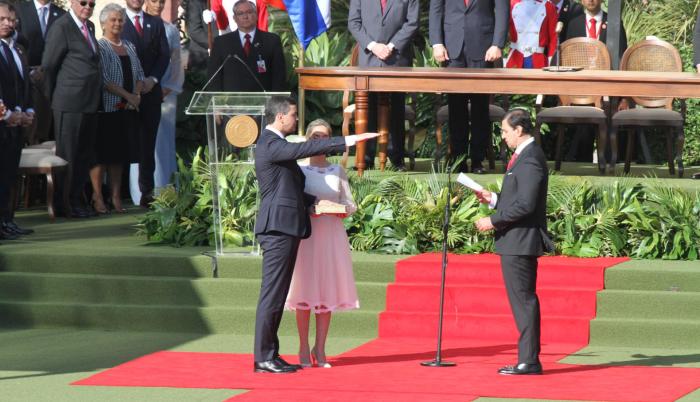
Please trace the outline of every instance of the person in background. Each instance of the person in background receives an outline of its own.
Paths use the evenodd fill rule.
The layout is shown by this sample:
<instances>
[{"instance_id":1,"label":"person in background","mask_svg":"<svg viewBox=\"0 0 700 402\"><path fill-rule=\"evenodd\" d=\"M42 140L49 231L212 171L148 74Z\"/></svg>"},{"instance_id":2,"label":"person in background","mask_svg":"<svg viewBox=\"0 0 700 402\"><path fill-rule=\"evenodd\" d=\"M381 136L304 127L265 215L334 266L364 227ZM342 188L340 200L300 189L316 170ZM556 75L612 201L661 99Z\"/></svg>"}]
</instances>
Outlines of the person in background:
<instances>
[{"instance_id":1,"label":"person in background","mask_svg":"<svg viewBox=\"0 0 700 402\"><path fill-rule=\"evenodd\" d=\"M170 54L163 20L159 17L144 13L142 9L145 0L126 0L126 9L127 17L121 37L135 45L145 76L144 83L139 111L141 134L140 134L138 174L132 170L129 181L133 184L138 181L138 189L131 192L133 202L147 209L153 200L156 138L161 118L161 104L163 100L162 81L170 62Z\"/></svg>"},{"instance_id":2,"label":"person in background","mask_svg":"<svg viewBox=\"0 0 700 402\"><path fill-rule=\"evenodd\" d=\"M521 109L515 109L508 112L502 121L502 138L514 152L507 166L500 193L493 193L485 189L476 193L478 199L496 211L493 215L478 219L475 224L480 232L495 230L495 252L500 255L502 272L508 297L520 336L518 342L518 359L517 364L499 369L499 374L508 375L542 374L542 367L539 359L540 349L540 305L536 290L538 259L545 251L554 252L554 246L547 233L546 206L548 186L548 171L546 158L543 151L532 136L533 124L528 112Z\"/></svg>"},{"instance_id":3,"label":"person in background","mask_svg":"<svg viewBox=\"0 0 700 402\"><path fill-rule=\"evenodd\" d=\"M122 205L121 188L123 167L127 164L135 161L138 156L139 135L138 110L141 100L144 76L134 45L125 39L120 40L126 16L125 9L118 4L110 3L103 8L99 15L99 19L103 32L103 37L98 41L103 82L102 104L103 112L99 114L96 144L96 165L89 171L93 190L93 207L97 213L104 214L109 212L103 198L102 189L105 167L108 173L111 202L115 212L120 213L126 212Z\"/></svg>"},{"instance_id":4,"label":"person in background","mask_svg":"<svg viewBox=\"0 0 700 402\"><path fill-rule=\"evenodd\" d=\"M393 2L370 0L351 0L349 8L348 28L359 45L358 66L363 67L411 67L413 58L412 39L418 30L420 8L418 0ZM390 159L394 168L401 171L406 171L404 160L405 128L405 93L399 92L388 93L390 104L390 135L392 148L390 154ZM378 93L370 91L369 98L368 131L377 131ZM367 152L366 161L369 168L373 167L376 146L373 140Z\"/></svg>"},{"instance_id":5,"label":"person in background","mask_svg":"<svg viewBox=\"0 0 700 402\"><path fill-rule=\"evenodd\" d=\"M10 194L12 189L16 182L23 144L22 129L33 125L34 114L30 90L29 67L23 50L18 47L14 38L17 18L14 6L4 1L0 0L0 96L3 100L2 122L0 120L0 239L12 240L22 235L32 234L33 230L20 228L14 221L13 216L14 209Z\"/></svg>"},{"instance_id":6,"label":"person in background","mask_svg":"<svg viewBox=\"0 0 700 402\"><path fill-rule=\"evenodd\" d=\"M445 63L447 67L474 68L491 68L496 60L500 59L508 35L509 13L509 0L431 0L429 15L429 39L433 49L433 57L437 63ZM449 94L448 98L449 128L451 158L454 160L467 153L468 145L472 172L479 174L486 173L482 163L485 158L487 147L491 145L491 124L489 118L489 96L485 94ZM458 169L466 171L466 162ZM468 100L471 106L468 110Z\"/></svg>"},{"instance_id":7,"label":"person in background","mask_svg":"<svg viewBox=\"0 0 700 402\"><path fill-rule=\"evenodd\" d=\"M49 100L43 93L40 67L45 44L46 36L53 23L66 12L50 0L32 0L19 3L18 10L19 23L17 29L20 37L25 39L27 44L28 61L31 69L30 76L32 87L32 100L36 114L34 123L29 131L28 139L30 144L49 140L52 122L52 113Z\"/></svg>"},{"instance_id":8,"label":"person in background","mask_svg":"<svg viewBox=\"0 0 700 402\"><path fill-rule=\"evenodd\" d=\"M187 69L190 70L206 71L207 61L209 57L208 28L207 24L203 18L203 12L207 6L207 0L188 0L186 3L186 27L189 40L187 44ZM218 36L218 31L215 26L212 26L212 33L213 37Z\"/></svg>"},{"instance_id":9,"label":"person in background","mask_svg":"<svg viewBox=\"0 0 700 402\"><path fill-rule=\"evenodd\" d=\"M93 163L98 110L102 93L102 75L100 71L99 50L94 34L94 25L90 21L96 2L88 0L71 0L69 12L58 18L48 32L42 62L44 85L51 102L54 118L54 131L56 138L56 155L67 161L68 165L66 172L57 178L56 206L58 214L79 218L86 218L95 214L85 207L84 188L88 178L88 172Z\"/></svg>"},{"instance_id":10,"label":"person in background","mask_svg":"<svg viewBox=\"0 0 700 402\"><path fill-rule=\"evenodd\" d=\"M548 66L557 49L558 36L556 30L558 19L556 6L549 1L537 0L511 0L511 13L509 31L511 42L511 50L506 64L506 68L542 68Z\"/></svg>"},{"instance_id":11,"label":"person in background","mask_svg":"<svg viewBox=\"0 0 700 402\"><path fill-rule=\"evenodd\" d=\"M176 152L176 131L177 97L182 91L182 86L184 82L184 72L181 57L181 50L179 30L171 23L163 21L170 51L170 62L161 82L163 93L163 102L161 106L161 118L156 139L154 184L156 194L164 187L171 183L172 175L177 171ZM165 0L146 0L145 7L145 12L154 16L160 16L165 4Z\"/></svg>"},{"instance_id":12,"label":"person in background","mask_svg":"<svg viewBox=\"0 0 700 402\"><path fill-rule=\"evenodd\" d=\"M348 238L343 223L343 219L353 213L357 208L353 200L346 174L340 165L330 163L322 153L311 157L308 165L300 167L305 177L305 187L304 192L316 197L316 201L325 200L344 205L346 212L336 215L311 215L311 236L300 242L289 293L286 302L286 308L295 311L300 342L299 349L299 359L302 367L311 367L313 362L320 367L331 368L326 358L325 346L332 312L360 308L354 278ZM332 130L330 124L324 120L318 119L309 124L306 131L307 141L331 138ZM311 350L308 343L310 314L315 313L316 323L315 345Z\"/></svg>"}]
</instances>

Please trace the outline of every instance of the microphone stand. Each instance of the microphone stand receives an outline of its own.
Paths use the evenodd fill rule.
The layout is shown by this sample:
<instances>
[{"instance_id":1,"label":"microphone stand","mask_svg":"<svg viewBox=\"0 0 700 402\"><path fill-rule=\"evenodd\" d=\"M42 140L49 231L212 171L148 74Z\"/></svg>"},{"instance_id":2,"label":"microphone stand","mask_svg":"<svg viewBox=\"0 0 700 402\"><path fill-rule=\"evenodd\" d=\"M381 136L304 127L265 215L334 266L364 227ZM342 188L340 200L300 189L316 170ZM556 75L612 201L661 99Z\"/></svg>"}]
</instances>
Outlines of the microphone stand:
<instances>
[{"instance_id":1,"label":"microphone stand","mask_svg":"<svg viewBox=\"0 0 700 402\"><path fill-rule=\"evenodd\" d=\"M443 230L442 255L441 280L438 325L437 342L436 355L434 360L421 362L421 366L434 367L451 367L456 365L456 363L442 360L441 351L442 338L444 297L445 292L446 270L448 262L448 257L447 253L448 247L448 235L450 219L451 185L451 167L448 163L447 170L447 199L445 204Z\"/></svg>"}]
</instances>

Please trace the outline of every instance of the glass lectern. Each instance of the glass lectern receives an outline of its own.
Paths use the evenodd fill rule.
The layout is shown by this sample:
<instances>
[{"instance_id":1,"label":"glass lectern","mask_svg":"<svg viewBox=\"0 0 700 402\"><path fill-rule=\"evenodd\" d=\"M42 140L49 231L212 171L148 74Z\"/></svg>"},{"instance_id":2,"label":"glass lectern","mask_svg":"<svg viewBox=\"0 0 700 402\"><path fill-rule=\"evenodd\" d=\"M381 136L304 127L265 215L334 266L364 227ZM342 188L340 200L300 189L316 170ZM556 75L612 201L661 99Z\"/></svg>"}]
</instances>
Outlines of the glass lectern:
<instances>
[{"instance_id":1,"label":"glass lectern","mask_svg":"<svg viewBox=\"0 0 700 402\"><path fill-rule=\"evenodd\" d=\"M211 177L214 235L217 256L223 256L227 254L239 254L259 255L259 248L253 236L240 236L235 233L227 235L225 223L230 221L229 213L226 200L226 186L227 178L243 177L252 174L254 157L255 143L264 126L264 110L266 101L273 96L289 96L289 92L195 92L186 111L187 115L206 115L208 144L208 165Z\"/></svg>"}]
</instances>

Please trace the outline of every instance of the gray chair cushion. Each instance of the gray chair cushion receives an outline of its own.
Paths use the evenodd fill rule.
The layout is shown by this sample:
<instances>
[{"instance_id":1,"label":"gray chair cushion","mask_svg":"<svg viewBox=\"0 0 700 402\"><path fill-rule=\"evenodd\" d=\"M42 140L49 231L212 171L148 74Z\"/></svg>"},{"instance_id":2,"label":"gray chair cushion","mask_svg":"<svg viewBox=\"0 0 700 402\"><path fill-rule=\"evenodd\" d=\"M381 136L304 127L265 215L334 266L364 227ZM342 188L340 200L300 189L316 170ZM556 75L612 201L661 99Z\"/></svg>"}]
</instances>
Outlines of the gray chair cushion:
<instances>
[{"instance_id":1,"label":"gray chair cushion","mask_svg":"<svg viewBox=\"0 0 700 402\"><path fill-rule=\"evenodd\" d=\"M614 114L612 118L613 125L621 126L626 125L646 125L650 126L661 125L661 126L668 125L679 126L683 124L683 119L680 113L672 110L666 109L638 108L633 109L623 110Z\"/></svg>"},{"instance_id":2,"label":"gray chair cushion","mask_svg":"<svg viewBox=\"0 0 700 402\"><path fill-rule=\"evenodd\" d=\"M495 122L500 122L506 114L505 110L499 106L493 104L489 104L489 117L490 121ZM445 105L440 107L437 113L437 121L442 124L446 123L449 117L448 107L449 106ZM471 111L471 105L468 105L468 111Z\"/></svg>"},{"instance_id":3,"label":"gray chair cushion","mask_svg":"<svg viewBox=\"0 0 700 402\"><path fill-rule=\"evenodd\" d=\"M557 107L547 108L541 111L537 115L537 121L555 121L561 119L586 119L590 120L595 119L606 119L605 112L600 108L589 106L559 106Z\"/></svg>"},{"instance_id":4,"label":"gray chair cushion","mask_svg":"<svg viewBox=\"0 0 700 402\"><path fill-rule=\"evenodd\" d=\"M49 168L65 166L69 163L61 158L55 155L52 151L43 149L25 149L22 150L19 168Z\"/></svg>"}]
</instances>

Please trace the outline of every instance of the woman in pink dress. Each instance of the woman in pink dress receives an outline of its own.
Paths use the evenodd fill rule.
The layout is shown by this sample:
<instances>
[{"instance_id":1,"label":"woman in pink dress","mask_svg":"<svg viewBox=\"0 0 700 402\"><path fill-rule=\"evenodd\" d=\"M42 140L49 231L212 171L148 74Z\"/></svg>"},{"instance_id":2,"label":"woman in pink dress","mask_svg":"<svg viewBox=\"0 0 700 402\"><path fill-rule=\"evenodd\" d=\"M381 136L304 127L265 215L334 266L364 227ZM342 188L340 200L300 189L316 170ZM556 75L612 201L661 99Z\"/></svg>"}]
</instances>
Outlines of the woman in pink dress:
<instances>
[{"instance_id":1,"label":"woman in pink dress","mask_svg":"<svg viewBox=\"0 0 700 402\"><path fill-rule=\"evenodd\" d=\"M318 367L331 368L330 364L326 361L325 344L329 328L332 312L360 308L353 274L349 243L343 223L343 219L356 210L345 172L339 165L329 163L324 154L310 157L308 166L300 166L306 178L304 191L316 197L316 204L325 199L345 206L345 213L316 215L311 216L312 233L309 238L301 241L298 252L290 289L286 302L286 308L295 311L300 341L299 356L302 367L311 367L313 361ZM306 137L309 141L331 137L331 127L326 121L319 119L312 122L307 128ZM313 310L316 318L315 346L310 350L308 339L310 315Z\"/></svg>"}]
</instances>

